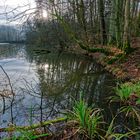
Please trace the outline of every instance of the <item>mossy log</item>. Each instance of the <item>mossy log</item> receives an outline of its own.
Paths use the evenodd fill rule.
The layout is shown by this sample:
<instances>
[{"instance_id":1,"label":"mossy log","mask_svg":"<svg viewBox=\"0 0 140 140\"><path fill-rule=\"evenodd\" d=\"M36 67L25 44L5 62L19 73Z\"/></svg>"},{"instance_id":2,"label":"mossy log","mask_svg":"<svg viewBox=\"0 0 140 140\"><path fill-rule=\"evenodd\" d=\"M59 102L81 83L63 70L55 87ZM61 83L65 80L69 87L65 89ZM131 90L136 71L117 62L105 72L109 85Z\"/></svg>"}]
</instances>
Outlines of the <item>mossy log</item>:
<instances>
[{"instance_id":1,"label":"mossy log","mask_svg":"<svg viewBox=\"0 0 140 140\"><path fill-rule=\"evenodd\" d=\"M0 128L0 132L10 132L17 131L21 130L26 131L32 130L37 128L45 126L50 125L61 122L65 121L68 119L65 117L61 118L58 118L53 120L49 120L41 123L35 124L28 126L18 126L12 125L6 128Z\"/></svg>"},{"instance_id":2,"label":"mossy log","mask_svg":"<svg viewBox=\"0 0 140 140\"><path fill-rule=\"evenodd\" d=\"M81 42L79 41L77 41L78 44L82 49L92 53L96 53L97 52L106 54L104 55L109 55L114 53L110 52L110 50L106 48L98 48L100 47L94 48L89 47L91 46L85 45Z\"/></svg>"}]
</instances>

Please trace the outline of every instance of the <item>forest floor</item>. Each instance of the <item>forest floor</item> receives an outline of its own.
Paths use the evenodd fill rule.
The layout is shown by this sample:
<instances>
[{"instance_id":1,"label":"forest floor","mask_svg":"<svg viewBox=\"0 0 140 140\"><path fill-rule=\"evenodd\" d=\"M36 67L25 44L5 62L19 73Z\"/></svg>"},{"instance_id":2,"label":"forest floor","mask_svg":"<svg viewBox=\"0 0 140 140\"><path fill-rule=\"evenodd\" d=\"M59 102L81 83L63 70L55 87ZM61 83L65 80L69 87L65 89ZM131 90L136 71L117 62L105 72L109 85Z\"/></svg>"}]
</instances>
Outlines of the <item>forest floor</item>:
<instances>
[{"instance_id":1,"label":"forest floor","mask_svg":"<svg viewBox=\"0 0 140 140\"><path fill-rule=\"evenodd\" d=\"M109 48L110 47L114 53L114 56L113 55L110 55L106 56L100 53L89 53L88 55L93 58L97 60L97 62L104 66L106 70L110 72L119 79L121 80L128 81L139 81L140 79L140 37L138 37L133 39L132 38L131 46L133 50L133 52L129 54L119 58L119 57L113 62L112 63L108 63L113 57L116 56L122 53L123 52L119 49L113 47L107 46L109 47L104 46L107 48Z\"/></svg>"}]
</instances>

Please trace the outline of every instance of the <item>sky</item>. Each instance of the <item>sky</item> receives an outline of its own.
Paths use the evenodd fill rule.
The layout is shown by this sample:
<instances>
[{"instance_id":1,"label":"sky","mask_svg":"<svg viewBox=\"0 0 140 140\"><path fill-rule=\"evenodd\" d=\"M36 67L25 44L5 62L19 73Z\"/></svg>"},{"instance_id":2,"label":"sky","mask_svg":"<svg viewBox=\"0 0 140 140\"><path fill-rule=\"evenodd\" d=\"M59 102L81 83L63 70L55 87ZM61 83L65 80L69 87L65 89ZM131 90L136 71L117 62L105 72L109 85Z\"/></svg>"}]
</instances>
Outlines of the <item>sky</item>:
<instances>
[{"instance_id":1,"label":"sky","mask_svg":"<svg viewBox=\"0 0 140 140\"><path fill-rule=\"evenodd\" d=\"M20 5L28 4L29 3L34 3L34 0L0 0L0 5L8 5L14 7Z\"/></svg>"},{"instance_id":2,"label":"sky","mask_svg":"<svg viewBox=\"0 0 140 140\"><path fill-rule=\"evenodd\" d=\"M9 19L13 17L19 13L22 13L20 12L24 11L28 9L30 9L32 10L28 10L27 13L31 13L33 12L33 8L35 8L35 0L0 0L0 23L3 24L9 24L6 19ZM18 22L20 21L15 21L11 22L11 19L10 21L11 23ZM2 13L4 13L6 12L8 13L7 17L5 14ZM11 10L15 9L15 8L17 9L13 11ZM12 12L9 13L9 11L12 11Z\"/></svg>"}]
</instances>

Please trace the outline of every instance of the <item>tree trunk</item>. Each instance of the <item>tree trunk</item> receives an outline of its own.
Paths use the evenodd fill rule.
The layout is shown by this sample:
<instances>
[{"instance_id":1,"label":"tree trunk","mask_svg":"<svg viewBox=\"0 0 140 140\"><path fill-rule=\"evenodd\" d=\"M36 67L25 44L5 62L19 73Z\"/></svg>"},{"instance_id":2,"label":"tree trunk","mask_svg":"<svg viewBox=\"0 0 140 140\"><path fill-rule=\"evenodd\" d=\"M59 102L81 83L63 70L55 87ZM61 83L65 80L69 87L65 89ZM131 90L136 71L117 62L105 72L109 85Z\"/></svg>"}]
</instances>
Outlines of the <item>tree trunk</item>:
<instances>
[{"instance_id":1,"label":"tree trunk","mask_svg":"<svg viewBox=\"0 0 140 140\"><path fill-rule=\"evenodd\" d=\"M129 52L130 48L130 0L126 0L125 9L125 17L124 28L123 43L123 48L126 52L127 54Z\"/></svg>"},{"instance_id":2,"label":"tree trunk","mask_svg":"<svg viewBox=\"0 0 140 140\"><path fill-rule=\"evenodd\" d=\"M106 28L104 16L104 1L103 0L99 0L98 5L99 12L100 22L100 29L101 39L101 43L102 45L106 44L107 38L106 32Z\"/></svg>"}]
</instances>

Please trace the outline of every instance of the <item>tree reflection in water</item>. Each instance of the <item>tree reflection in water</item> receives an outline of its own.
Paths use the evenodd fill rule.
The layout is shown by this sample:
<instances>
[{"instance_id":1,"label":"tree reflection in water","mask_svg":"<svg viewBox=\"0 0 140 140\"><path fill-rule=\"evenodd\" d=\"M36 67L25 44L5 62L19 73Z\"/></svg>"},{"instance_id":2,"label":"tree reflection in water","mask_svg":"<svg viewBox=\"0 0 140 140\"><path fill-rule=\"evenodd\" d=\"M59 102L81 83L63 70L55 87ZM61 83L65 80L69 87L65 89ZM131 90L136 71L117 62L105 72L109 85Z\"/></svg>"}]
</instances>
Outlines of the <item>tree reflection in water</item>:
<instances>
[{"instance_id":1,"label":"tree reflection in water","mask_svg":"<svg viewBox=\"0 0 140 140\"><path fill-rule=\"evenodd\" d=\"M20 46L17 51L14 51L15 55L11 55L7 53L5 59L13 57L18 61L22 61L17 58L17 54L18 55L23 53L22 57L24 61L26 69L31 69L31 72L26 71L21 79L20 84L13 89L16 93L13 108L13 114L14 122L18 125L24 125L31 124L37 122L41 122L45 120L52 119L62 115L66 109L71 109L74 99L77 100L79 99L81 94L89 106L95 105L95 106L104 108L106 111L108 107L106 99L112 92L112 87L114 84L114 78L109 74L104 71L103 68L92 60L83 56L67 53L57 54L59 53L42 53L41 51L37 53L31 49L27 48L24 46ZM10 121L9 112L8 108L7 108L1 118L2 119L1 124L3 123L5 115L6 117L6 125ZM19 69L19 72L23 70L23 66ZM14 87L13 79L11 79ZM8 74L10 70L7 70ZM10 62L8 63L12 66ZM31 76L33 74L34 78Z\"/></svg>"}]
</instances>

